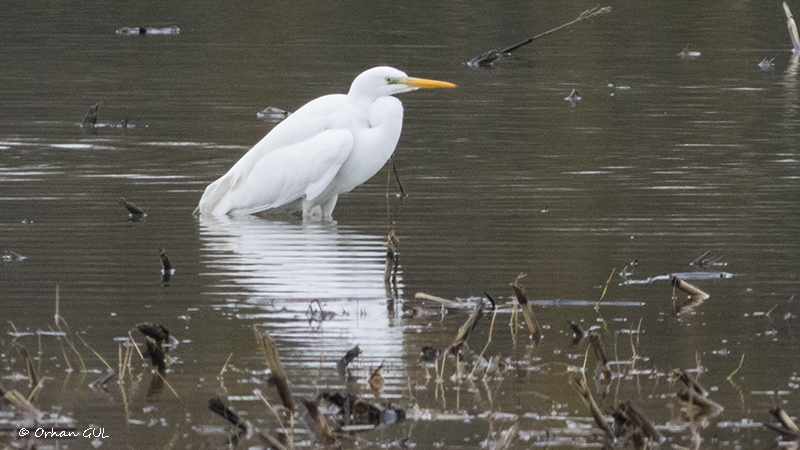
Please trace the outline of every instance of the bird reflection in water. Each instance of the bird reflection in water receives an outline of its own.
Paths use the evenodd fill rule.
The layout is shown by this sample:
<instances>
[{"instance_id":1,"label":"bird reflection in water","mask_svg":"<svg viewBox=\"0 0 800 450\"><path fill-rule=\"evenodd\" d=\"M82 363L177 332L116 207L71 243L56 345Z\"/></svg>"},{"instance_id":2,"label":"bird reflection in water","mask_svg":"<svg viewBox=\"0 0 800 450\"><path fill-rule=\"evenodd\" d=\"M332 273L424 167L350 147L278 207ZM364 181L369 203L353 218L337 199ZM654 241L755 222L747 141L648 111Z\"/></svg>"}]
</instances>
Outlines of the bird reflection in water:
<instances>
[{"instance_id":1,"label":"bird reflection in water","mask_svg":"<svg viewBox=\"0 0 800 450\"><path fill-rule=\"evenodd\" d=\"M387 253L384 236L362 234L353 229L330 222L309 223L273 221L255 216L229 217L200 216L201 261L207 269L205 274L220 279L212 287L229 297L231 291L240 292L247 298L247 302L266 306L277 300L305 300L302 304L304 312L311 300L320 300L328 311L337 311L330 304L360 299L374 299L380 302L361 303L359 307L368 309L402 294L402 272L399 267L393 266L389 283L385 277Z\"/></svg>"}]
</instances>

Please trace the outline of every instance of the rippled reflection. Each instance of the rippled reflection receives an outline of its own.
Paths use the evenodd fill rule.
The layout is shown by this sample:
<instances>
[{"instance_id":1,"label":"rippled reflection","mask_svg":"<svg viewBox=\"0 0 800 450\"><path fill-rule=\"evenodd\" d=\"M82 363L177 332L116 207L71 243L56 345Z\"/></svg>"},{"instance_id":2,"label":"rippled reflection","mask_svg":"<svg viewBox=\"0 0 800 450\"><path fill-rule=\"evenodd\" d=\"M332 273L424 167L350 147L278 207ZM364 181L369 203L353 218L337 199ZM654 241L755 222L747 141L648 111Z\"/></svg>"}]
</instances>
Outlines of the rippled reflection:
<instances>
[{"instance_id":1,"label":"rippled reflection","mask_svg":"<svg viewBox=\"0 0 800 450\"><path fill-rule=\"evenodd\" d=\"M282 299L391 299L393 288L384 281L386 253L383 236L361 234L333 223L307 223L274 221L252 216L237 218L203 218L200 223L201 259L211 275L222 279L214 286L225 294L238 292L242 286L249 292L248 300L256 303ZM398 273L398 287L402 284Z\"/></svg>"}]
</instances>

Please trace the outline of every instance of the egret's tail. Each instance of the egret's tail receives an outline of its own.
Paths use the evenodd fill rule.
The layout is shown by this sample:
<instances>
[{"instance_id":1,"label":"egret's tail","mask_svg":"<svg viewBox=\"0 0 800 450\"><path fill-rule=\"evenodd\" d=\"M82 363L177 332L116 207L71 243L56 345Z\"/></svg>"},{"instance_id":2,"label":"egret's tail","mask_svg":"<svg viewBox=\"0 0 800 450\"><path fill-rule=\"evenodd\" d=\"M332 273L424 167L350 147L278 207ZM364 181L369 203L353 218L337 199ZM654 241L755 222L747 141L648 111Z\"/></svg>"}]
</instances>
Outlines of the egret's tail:
<instances>
[{"instance_id":1,"label":"egret's tail","mask_svg":"<svg viewBox=\"0 0 800 450\"><path fill-rule=\"evenodd\" d=\"M215 213L218 206L227 193L229 192L233 184L230 179L230 174L226 174L207 186L201 198L197 207L194 211L194 215L210 215Z\"/></svg>"}]
</instances>

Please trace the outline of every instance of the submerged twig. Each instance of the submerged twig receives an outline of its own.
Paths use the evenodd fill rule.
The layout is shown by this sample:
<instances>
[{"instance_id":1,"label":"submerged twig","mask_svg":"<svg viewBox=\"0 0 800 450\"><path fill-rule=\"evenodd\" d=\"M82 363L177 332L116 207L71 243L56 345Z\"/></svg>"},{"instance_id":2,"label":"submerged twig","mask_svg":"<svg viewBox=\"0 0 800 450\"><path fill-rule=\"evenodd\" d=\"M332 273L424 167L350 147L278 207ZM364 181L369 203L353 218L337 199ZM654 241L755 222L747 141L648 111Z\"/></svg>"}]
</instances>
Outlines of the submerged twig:
<instances>
[{"instance_id":1,"label":"submerged twig","mask_svg":"<svg viewBox=\"0 0 800 450\"><path fill-rule=\"evenodd\" d=\"M517 43L510 46L498 49L493 49L486 52L479 56L473 58L466 64L472 67L486 67L490 66L497 60L509 53L542 37L560 30L586 19L608 13L613 9L609 6L604 7L596 7L583 11L576 19Z\"/></svg>"}]
</instances>

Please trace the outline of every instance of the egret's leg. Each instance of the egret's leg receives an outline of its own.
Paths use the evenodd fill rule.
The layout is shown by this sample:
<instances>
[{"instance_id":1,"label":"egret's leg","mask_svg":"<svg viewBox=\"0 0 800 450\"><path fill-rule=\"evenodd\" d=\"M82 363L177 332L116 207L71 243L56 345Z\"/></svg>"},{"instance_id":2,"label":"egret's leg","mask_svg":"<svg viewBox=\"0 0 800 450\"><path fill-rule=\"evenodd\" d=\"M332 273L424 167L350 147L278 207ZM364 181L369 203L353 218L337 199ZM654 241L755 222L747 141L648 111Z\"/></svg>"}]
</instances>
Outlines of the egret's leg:
<instances>
[{"instance_id":1,"label":"egret's leg","mask_svg":"<svg viewBox=\"0 0 800 450\"><path fill-rule=\"evenodd\" d=\"M303 211L303 221L317 221L321 219L322 213L320 206L308 201L303 199L302 207Z\"/></svg>"},{"instance_id":2,"label":"egret's leg","mask_svg":"<svg viewBox=\"0 0 800 450\"><path fill-rule=\"evenodd\" d=\"M323 220L332 220L332 213L334 209L338 199L338 195L333 195L331 198L321 205L321 211Z\"/></svg>"}]
</instances>

